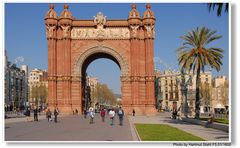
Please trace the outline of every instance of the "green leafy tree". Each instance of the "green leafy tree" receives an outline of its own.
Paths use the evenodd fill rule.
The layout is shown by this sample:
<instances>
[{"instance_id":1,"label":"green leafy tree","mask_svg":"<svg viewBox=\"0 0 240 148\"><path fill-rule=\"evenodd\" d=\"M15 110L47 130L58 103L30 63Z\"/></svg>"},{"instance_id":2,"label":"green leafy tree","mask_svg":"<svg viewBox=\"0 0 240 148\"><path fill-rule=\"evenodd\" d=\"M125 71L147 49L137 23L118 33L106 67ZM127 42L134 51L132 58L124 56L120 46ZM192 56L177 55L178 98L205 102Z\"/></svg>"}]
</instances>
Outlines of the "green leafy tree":
<instances>
[{"instance_id":1,"label":"green leafy tree","mask_svg":"<svg viewBox=\"0 0 240 148\"><path fill-rule=\"evenodd\" d=\"M177 49L178 55L178 60L180 67L185 71L189 71L187 72L193 71L194 75L196 72L196 90L195 111L195 118L199 118L200 112L200 73L201 71L205 72L205 67L208 66L217 70L218 71L220 70L222 63L223 54L223 50L221 48L217 48L213 47L207 48L206 45L216 40L221 38L221 36L217 36L215 35L216 31L212 31L205 27L201 27L203 28L197 28L189 32L185 35L180 37L183 41L183 45L179 48Z\"/></svg>"},{"instance_id":2,"label":"green leafy tree","mask_svg":"<svg viewBox=\"0 0 240 148\"><path fill-rule=\"evenodd\" d=\"M96 87L96 91L94 93L94 97L97 98L98 102L101 104L108 104L115 105L117 103L116 98L113 93L112 90L110 90L106 84L102 84L98 83Z\"/></svg>"},{"instance_id":3,"label":"green leafy tree","mask_svg":"<svg viewBox=\"0 0 240 148\"><path fill-rule=\"evenodd\" d=\"M40 105L37 103L43 104L41 103L46 103L47 93L47 87L45 85L41 84L39 86L37 85L32 87L31 92L31 97L34 98L35 98L35 102L34 102L36 106Z\"/></svg>"},{"instance_id":4,"label":"green leafy tree","mask_svg":"<svg viewBox=\"0 0 240 148\"><path fill-rule=\"evenodd\" d=\"M34 104L37 105L38 103L38 86L33 86L31 90L31 98L32 98L36 99L34 100Z\"/></svg>"}]
</instances>

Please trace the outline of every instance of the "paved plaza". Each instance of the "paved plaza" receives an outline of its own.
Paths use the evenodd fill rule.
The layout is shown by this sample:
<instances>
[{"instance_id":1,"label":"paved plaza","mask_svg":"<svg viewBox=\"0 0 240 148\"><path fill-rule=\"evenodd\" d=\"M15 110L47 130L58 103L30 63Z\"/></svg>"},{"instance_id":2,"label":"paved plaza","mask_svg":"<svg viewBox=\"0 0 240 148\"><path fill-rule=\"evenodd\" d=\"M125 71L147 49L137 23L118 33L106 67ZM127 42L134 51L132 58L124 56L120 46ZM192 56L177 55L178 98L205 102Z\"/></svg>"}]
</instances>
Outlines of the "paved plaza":
<instances>
[{"instance_id":1,"label":"paved plaza","mask_svg":"<svg viewBox=\"0 0 240 148\"><path fill-rule=\"evenodd\" d=\"M129 123L127 119L123 121L123 126L119 126L118 118L116 118L113 126L110 125L110 121L108 117L107 117L105 122L102 122L100 116L97 114L94 120L94 124L89 124L89 118L85 119L82 115L78 116L74 116L60 117L58 123L49 122L43 117L37 122L24 122L24 119L19 119L23 122L12 121L12 123L5 123L5 140L8 141L133 141L132 137Z\"/></svg>"},{"instance_id":2,"label":"paved plaza","mask_svg":"<svg viewBox=\"0 0 240 148\"><path fill-rule=\"evenodd\" d=\"M228 141L229 137L229 133L222 131L210 128L206 128L202 126L190 124L182 121L170 119L170 113L160 113L156 116L129 116L124 118L124 125L120 127L118 118L119 117L115 118L114 125L110 127L110 121L107 115L104 124L101 119L98 113L94 120L94 124L89 124L89 118L85 119L82 115L76 116L70 116L60 117L58 123L50 122L47 121L43 115L39 117L39 122L26 122L26 118L22 118L8 119L5 120L5 140L8 141L138 141L139 139L135 131L134 124L137 123L160 124L166 124L180 129L209 141Z\"/></svg>"}]
</instances>

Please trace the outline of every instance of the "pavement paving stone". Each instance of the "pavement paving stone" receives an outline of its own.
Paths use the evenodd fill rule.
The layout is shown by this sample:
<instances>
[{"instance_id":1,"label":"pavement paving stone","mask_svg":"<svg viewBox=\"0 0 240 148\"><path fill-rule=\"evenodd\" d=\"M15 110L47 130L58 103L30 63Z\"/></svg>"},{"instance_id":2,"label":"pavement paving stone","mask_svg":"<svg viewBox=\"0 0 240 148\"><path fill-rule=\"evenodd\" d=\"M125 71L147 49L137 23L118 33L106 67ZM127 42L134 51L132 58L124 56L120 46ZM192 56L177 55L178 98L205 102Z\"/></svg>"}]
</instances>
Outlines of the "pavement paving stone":
<instances>
[{"instance_id":1,"label":"pavement paving stone","mask_svg":"<svg viewBox=\"0 0 240 148\"><path fill-rule=\"evenodd\" d=\"M180 120L176 120L170 119L170 113L160 113L155 116L125 116L124 119L123 126L120 126L119 123L118 116L116 116L113 127L110 124L110 120L107 115L104 122L101 121L101 117L97 113L94 119L94 124L89 124L89 118L85 119L82 115L76 116L59 116L59 123L48 122L45 116L39 116L39 122L26 122L26 118L19 118L5 119L5 141L57 141L55 142L64 141L127 141L125 142L134 141L139 141L136 131L133 125L137 123L158 124L166 124L175 127L192 134L200 137L208 141L216 141L229 142L229 133L222 131L210 128L205 128L205 127L184 122Z\"/></svg>"},{"instance_id":2,"label":"pavement paving stone","mask_svg":"<svg viewBox=\"0 0 240 148\"><path fill-rule=\"evenodd\" d=\"M6 123L5 126L5 141L133 141L132 136L128 119L124 119L123 126L120 127L118 117L116 117L113 126L110 125L110 121L107 115L104 122L101 121L101 117L97 114L94 120L94 124L89 124L89 118L85 119L82 115L76 116L70 116L60 117L58 123L48 122L47 119L40 119L39 122L24 122L26 121Z\"/></svg>"}]
</instances>

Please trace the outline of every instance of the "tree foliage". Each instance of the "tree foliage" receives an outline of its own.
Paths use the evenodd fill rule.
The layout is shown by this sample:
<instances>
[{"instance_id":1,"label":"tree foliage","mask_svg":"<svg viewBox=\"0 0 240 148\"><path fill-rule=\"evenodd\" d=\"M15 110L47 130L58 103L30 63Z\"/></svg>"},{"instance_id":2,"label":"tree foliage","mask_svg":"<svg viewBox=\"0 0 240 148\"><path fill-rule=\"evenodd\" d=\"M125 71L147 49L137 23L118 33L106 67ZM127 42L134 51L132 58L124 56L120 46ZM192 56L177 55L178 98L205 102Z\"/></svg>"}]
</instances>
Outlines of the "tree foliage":
<instances>
[{"instance_id":1,"label":"tree foliage","mask_svg":"<svg viewBox=\"0 0 240 148\"><path fill-rule=\"evenodd\" d=\"M101 104L106 104L115 105L117 103L116 98L113 92L112 93L112 89L111 91L106 84L102 84L98 83L96 87L96 90L94 92L94 98L96 98L98 103Z\"/></svg>"},{"instance_id":2,"label":"tree foliage","mask_svg":"<svg viewBox=\"0 0 240 148\"><path fill-rule=\"evenodd\" d=\"M217 8L217 16L221 16L223 8L224 6L225 8L225 12L228 12L229 7L229 3L208 3L207 5L210 13L211 10L215 11L214 10L216 6Z\"/></svg>"},{"instance_id":3,"label":"tree foliage","mask_svg":"<svg viewBox=\"0 0 240 148\"><path fill-rule=\"evenodd\" d=\"M39 85L33 86L31 90L31 97L34 98L35 98L35 105L40 105L37 103L43 104L41 103L46 103L47 93L47 87L45 85L41 84Z\"/></svg>"},{"instance_id":4,"label":"tree foliage","mask_svg":"<svg viewBox=\"0 0 240 148\"><path fill-rule=\"evenodd\" d=\"M200 27L202 28L197 28L189 32L185 35L180 37L183 41L183 45L179 48L177 49L178 55L178 61L180 66L182 70L189 72L191 71L196 74L196 90L195 111L195 118L199 118L200 112L200 71L204 72L206 66L210 67L219 71L221 67L222 63L223 55L223 50L220 48L211 47L209 48L205 47L208 46L206 45L216 40L221 38L221 36L217 36L215 35L216 31L212 31L209 29L205 27Z\"/></svg>"}]
</instances>

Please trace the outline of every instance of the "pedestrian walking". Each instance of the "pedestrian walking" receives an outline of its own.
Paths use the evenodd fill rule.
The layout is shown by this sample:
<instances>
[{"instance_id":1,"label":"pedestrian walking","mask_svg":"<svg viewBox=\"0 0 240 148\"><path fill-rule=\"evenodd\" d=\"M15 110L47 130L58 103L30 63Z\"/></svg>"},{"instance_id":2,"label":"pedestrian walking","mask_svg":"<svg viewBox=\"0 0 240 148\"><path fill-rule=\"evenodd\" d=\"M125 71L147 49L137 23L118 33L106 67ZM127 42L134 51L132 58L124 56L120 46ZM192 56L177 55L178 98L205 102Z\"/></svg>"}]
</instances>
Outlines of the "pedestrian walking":
<instances>
[{"instance_id":1,"label":"pedestrian walking","mask_svg":"<svg viewBox=\"0 0 240 148\"><path fill-rule=\"evenodd\" d=\"M34 121L38 121L38 111L37 107L34 107L34 111L33 109L34 115Z\"/></svg>"},{"instance_id":2,"label":"pedestrian walking","mask_svg":"<svg viewBox=\"0 0 240 148\"><path fill-rule=\"evenodd\" d=\"M93 122L94 116L95 112L94 114L94 110L91 106L89 109L90 123L91 124L95 123Z\"/></svg>"},{"instance_id":3,"label":"pedestrian walking","mask_svg":"<svg viewBox=\"0 0 240 148\"><path fill-rule=\"evenodd\" d=\"M172 114L172 119L177 119L177 115L178 113L177 109L173 109Z\"/></svg>"},{"instance_id":4,"label":"pedestrian walking","mask_svg":"<svg viewBox=\"0 0 240 148\"><path fill-rule=\"evenodd\" d=\"M109 112L110 122L111 127L113 125L115 113L114 109L111 109Z\"/></svg>"},{"instance_id":5,"label":"pedestrian walking","mask_svg":"<svg viewBox=\"0 0 240 148\"><path fill-rule=\"evenodd\" d=\"M27 108L26 114L27 118L27 122L31 121L30 116L31 115L30 108Z\"/></svg>"},{"instance_id":6,"label":"pedestrian walking","mask_svg":"<svg viewBox=\"0 0 240 148\"><path fill-rule=\"evenodd\" d=\"M120 125L121 127L123 124L123 122L124 110L120 107L118 111L118 113Z\"/></svg>"},{"instance_id":7,"label":"pedestrian walking","mask_svg":"<svg viewBox=\"0 0 240 148\"><path fill-rule=\"evenodd\" d=\"M49 108L46 113L46 116L48 120L48 122L53 120L51 118L52 113L51 112Z\"/></svg>"},{"instance_id":8,"label":"pedestrian walking","mask_svg":"<svg viewBox=\"0 0 240 148\"><path fill-rule=\"evenodd\" d=\"M75 114L78 115L78 111L79 110L75 109Z\"/></svg>"},{"instance_id":9,"label":"pedestrian walking","mask_svg":"<svg viewBox=\"0 0 240 148\"><path fill-rule=\"evenodd\" d=\"M85 120L87 116L87 111L88 110L84 109L84 116Z\"/></svg>"},{"instance_id":10,"label":"pedestrian walking","mask_svg":"<svg viewBox=\"0 0 240 148\"><path fill-rule=\"evenodd\" d=\"M135 116L135 110L134 108L132 112L133 116Z\"/></svg>"},{"instance_id":11,"label":"pedestrian walking","mask_svg":"<svg viewBox=\"0 0 240 148\"><path fill-rule=\"evenodd\" d=\"M105 118L106 112L104 108L102 108L100 112L101 118L102 118L102 122L104 122Z\"/></svg>"},{"instance_id":12,"label":"pedestrian walking","mask_svg":"<svg viewBox=\"0 0 240 148\"><path fill-rule=\"evenodd\" d=\"M59 113L58 108L55 108L54 111L54 120L56 124L57 122L57 117Z\"/></svg>"}]
</instances>

